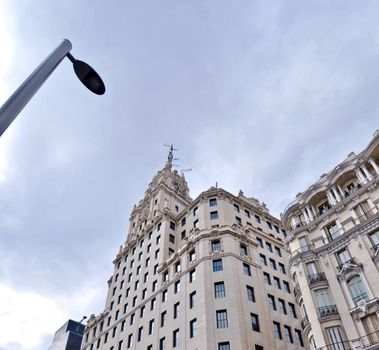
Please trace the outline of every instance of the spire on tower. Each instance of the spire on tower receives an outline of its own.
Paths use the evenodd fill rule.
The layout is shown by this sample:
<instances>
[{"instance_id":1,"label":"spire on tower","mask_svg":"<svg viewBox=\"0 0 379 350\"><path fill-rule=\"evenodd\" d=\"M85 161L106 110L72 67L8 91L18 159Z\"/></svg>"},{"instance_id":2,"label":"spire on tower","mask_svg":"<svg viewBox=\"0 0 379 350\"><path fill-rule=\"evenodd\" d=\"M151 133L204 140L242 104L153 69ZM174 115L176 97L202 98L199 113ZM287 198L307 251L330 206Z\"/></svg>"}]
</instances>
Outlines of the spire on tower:
<instances>
[{"instance_id":1,"label":"spire on tower","mask_svg":"<svg viewBox=\"0 0 379 350\"><path fill-rule=\"evenodd\" d=\"M179 149L175 149L173 146L173 144L169 145L165 144L163 145L170 148L167 161L165 167L171 170L173 165L173 160L175 160L173 156L173 151L177 151Z\"/></svg>"}]
</instances>

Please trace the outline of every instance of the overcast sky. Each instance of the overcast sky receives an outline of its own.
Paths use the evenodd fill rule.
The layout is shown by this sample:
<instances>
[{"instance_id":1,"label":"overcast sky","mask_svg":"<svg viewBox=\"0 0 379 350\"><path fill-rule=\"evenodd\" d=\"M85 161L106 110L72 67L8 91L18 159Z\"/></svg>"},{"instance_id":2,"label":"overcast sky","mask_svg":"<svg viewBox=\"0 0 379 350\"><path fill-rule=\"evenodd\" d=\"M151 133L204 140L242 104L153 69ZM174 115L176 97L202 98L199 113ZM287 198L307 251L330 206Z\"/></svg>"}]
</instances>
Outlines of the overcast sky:
<instances>
[{"instance_id":1,"label":"overcast sky","mask_svg":"<svg viewBox=\"0 0 379 350\"><path fill-rule=\"evenodd\" d=\"M66 37L73 42L72 54L94 66L106 83L106 95L99 97L88 92L76 78L67 59L61 64L0 140L0 350L46 350L55 332L69 317L80 321L82 315L98 314L104 309L107 281L113 270L112 261L125 238L131 207L140 199L156 171L163 167L167 154L164 144L173 143L178 149L179 169L193 168L186 175L193 198L217 182L219 186L236 194L240 190L265 202L276 216L300 192L353 151L357 153L370 141L379 121L379 3L374 1L242 1L202 0L186 1L70 0L60 1L0 0L0 101L1 105L35 67Z\"/></svg>"}]
</instances>

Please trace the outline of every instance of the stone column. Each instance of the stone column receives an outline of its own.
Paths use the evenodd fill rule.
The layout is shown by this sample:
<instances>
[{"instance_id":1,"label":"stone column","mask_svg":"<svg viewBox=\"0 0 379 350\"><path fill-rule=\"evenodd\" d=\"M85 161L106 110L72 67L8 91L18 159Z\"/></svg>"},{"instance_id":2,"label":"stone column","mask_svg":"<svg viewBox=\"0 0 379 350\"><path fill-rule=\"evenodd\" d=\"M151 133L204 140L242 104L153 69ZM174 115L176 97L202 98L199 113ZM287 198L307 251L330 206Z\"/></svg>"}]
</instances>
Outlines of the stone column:
<instances>
[{"instance_id":1,"label":"stone column","mask_svg":"<svg viewBox=\"0 0 379 350\"><path fill-rule=\"evenodd\" d=\"M341 195L341 199L345 198L345 195L341 187L339 186L341 185L337 185L337 187Z\"/></svg>"},{"instance_id":2,"label":"stone column","mask_svg":"<svg viewBox=\"0 0 379 350\"><path fill-rule=\"evenodd\" d=\"M358 168L354 170L356 171L355 172L357 177L358 182L362 185L363 185L368 181L363 177L362 173L361 173L359 168Z\"/></svg>"},{"instance_id":3,"label":"stone column","mask_svg":"<svg viewBox=\"0 0 379 350\"><path fill-rule=\"evenodd\" d=\"M371 157L368 161L372 166L375 170L378 175L379 173L379 167L376 163Z\"/></svg>"},{"instance_id":4,"label":"stone column","mask_svg":"<svg viewBox=\"0 0 379 350\"><path fill-rule=\"evenodd\" d=\"M337 202L339 202L341 199L339 195L335 186L334 185L331 189L335 197Z\"/></svg>"},{"instance_id":5,"label":"stone column","mask_svg":"<svg viewBox=\"0 0 379 350\"><path fill-rule=\"evenodd\" d=\"M328 200L330 205L333 206L336 202L330 190L327 190L326 193Z\"/></svg>"},{"instance_id":6,"label":"stone column","mask_svg":"<svg viewBox=\"0 0 379 350\"><path fill-rule=\"evenodd\" d=\"M309 216L308 215L304 207L302 210L302 212L304 217L307 224L310 222Z\"/></svg>"},{"instance_id":7,"label":"stone column","mask_svg":"<svg viewBox=\"0 0 379 350\"><path fill-rule=\"evenodd\" d=\"M372 179L372 176L367 169L365 165L362 165L361 168L369 181Z\"/></svg>"},{"instance_id":8,"label":"stone column","mask_svg":"<svg viewBox=\"0 0 379 350\"><path fill-rule=\"evenodd\" d=\"M309 206L306 206L305 208L308 214L310 221L313 221L313 215L312 211Z\"/></svg>"}]
</instances>

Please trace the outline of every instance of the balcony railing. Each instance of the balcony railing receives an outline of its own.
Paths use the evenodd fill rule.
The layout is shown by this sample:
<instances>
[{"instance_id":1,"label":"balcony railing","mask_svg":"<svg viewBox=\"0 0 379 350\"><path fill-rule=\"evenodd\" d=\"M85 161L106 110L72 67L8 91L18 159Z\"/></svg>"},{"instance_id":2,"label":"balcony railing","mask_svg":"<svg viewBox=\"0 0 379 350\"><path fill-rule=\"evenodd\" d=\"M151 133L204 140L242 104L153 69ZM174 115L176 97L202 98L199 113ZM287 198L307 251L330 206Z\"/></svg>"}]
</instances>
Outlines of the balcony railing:
<instances>
[{"instance_id":1,"label":"balcony railing","mask_svg":"<svg viewBox=\"0 0 379 350\"><path fill-rule=\"evenodd\" d=\"M304 316L301 321L301 325L303 330L307 327L308 324L309 326L309 321L307 316Z\"/></svg>"},{"instance_id":2,"label":"balcony railing","mask_svg":"<svg viewBox=\"0 0 379 350\"><path fill-rule=\"evenodd\" d=\"M354 303L356 304L354 305L357 305L359 301L364 300L368 300L369 298L368 293L366 292L363 293L353 298L352 298Z\"/></svg>"},{"instance_id":3,"label":"balcony railing","mask_svg":"<svg viewBox=\"0 0 379 350\"><path fill-rule=\"evenodd\" d=\"M299 293L301 293L301 291L300 287L298 283L296 283L294 287L294 293L296 297Z\"/></svg>"},{"instance_id":4,"label":"balcony railing","mask_svg":"<svg viewBox=\"0 0 379 350\"><path fill-rule=\"evenodd\" d=\"M340 272L345 265L357 265L357 262L355 257L354 257L350 259L337 266L337 268L338 274Z\"/></svg>"},{"instance_id":5,"label":"balcony railing","mask_svg":"<svg viewBox=\"0 0 379 350\"><path fill-rule=\"evenodd\" d=\"M379 243L375 245L374 244L371 248L372 254L374 257L375 253L379 250Z\"/></svg>"},{"instance_id":6,"label":"balcony railing","mask_svg":"<svg viewBox=\"0 0 379 350\"><path fill-rule=\"evenodd\" d=\"M379 344L379 330L372 333L366 335L360 338L361 343L363 347L363 349L365 349L375 345Z\"/></svg>"},{"instance_id":7,"label":"balcony railing","mask_svg":"<svg viewBox=\"0 0 379 350\"><path fill-rule=\"evenodd\" d=\"M330 241L334 240L338 237L342 235L343 235L344 231L344 230L345 229L341 228L337 230L332 232L327 232L327 236L329 240Z\"/></svg>"},{"instance_id":8,"label":"balcony railing","mask_svg":"<svg viewBox=\"0 0 379 350\"><path fill-rule=\"evenodd\" d=\"M330 344L327 345L323 347L317 348L317 350L353 350L353 349L350 344L349 341L340 341L342 342L337 342Z\"/></svg>"},{"instance_id":9,"label":"balcony railing","mask_svg":"<svg viewBox=\"0 0 379 350\"><path fill-rule=\"evenodd\" d=\"M323 306L318 308L320 317L322 318L334 315L338 315L338 311L336 305L329 305L327 306Z\"/></svg>"},{"instance_id":10,"label":"balcony railing","mask_svg":"<svg viewBox=\"0 0 379 350\"><path fill-rule=\"evenodd\" d=\"M312 284L321 281L325 281L327 280L325 274L323 273L316 273L308 275L309 284Z\"/></svg>"}]
</instances>

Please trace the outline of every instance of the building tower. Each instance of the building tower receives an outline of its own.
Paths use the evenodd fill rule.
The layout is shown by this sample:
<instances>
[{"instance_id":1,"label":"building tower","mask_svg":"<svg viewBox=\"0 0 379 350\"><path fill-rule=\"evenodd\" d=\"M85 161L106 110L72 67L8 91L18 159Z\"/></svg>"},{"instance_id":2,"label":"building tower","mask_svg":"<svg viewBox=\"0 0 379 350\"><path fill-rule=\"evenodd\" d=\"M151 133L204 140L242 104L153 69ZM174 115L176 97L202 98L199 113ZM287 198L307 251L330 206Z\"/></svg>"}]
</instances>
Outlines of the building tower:
<instances>
[{"instance_id":1,"label":"building tower","mask_svg":"<svg viewBox=\"0 0 379 350\"><path fill-rule=\"evenodd\" d=\"M379 219L378 207L379 201L379 131L376 131L372 140L366 148L359 154L350 153L346 159L327 174L323 174L320 179L305 191L297 195L295 201L288 205L283 215L283 225L290 231L286 241L290 254L289 269L295 285L296 299L302 310L304 332L313 349L379 349Z\"/></svg>"},{"instance_id":2,"label":"building tower","mask_svg":"<svg viewBox=\"0 0 379 350\"><path fill-rule=\"evenodd\" d=\"M242 192L235 196L220 188L212 187L192 201L184 175L172 170L172 146L165 167L156 174L146 190L144 198L132 210L127 238L115 258L113 275L108 281L109 288L104 311L96 317L92 315L87 325L81 349L90 350L98 349L115 350L127 349L160 350L176 349L187 350L241 350L304 349L300 320L300 311L296 306L290 279L287 273L288 258L284 248L280 221L269 214L267 207L256 199L245 197Z\"/></svg>"}]
</instances>

